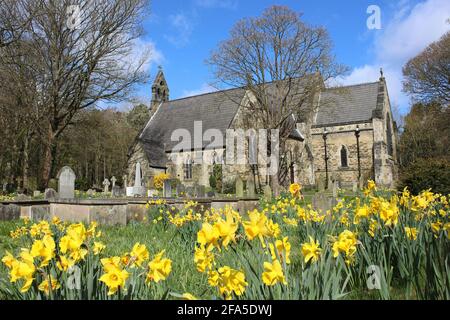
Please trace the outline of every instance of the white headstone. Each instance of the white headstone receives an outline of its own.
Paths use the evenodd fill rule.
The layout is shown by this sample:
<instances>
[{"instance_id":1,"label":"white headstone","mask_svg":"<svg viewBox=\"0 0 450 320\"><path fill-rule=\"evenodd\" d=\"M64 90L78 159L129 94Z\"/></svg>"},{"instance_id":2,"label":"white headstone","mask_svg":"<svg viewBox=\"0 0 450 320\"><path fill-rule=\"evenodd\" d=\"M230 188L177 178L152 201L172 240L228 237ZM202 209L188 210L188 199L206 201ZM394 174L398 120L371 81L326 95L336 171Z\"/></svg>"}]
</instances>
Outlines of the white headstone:
<instances>
[{"instance_id":1,"label":"white headstone","mask_svg":"<svg viewBox=\"0 0 450 320\"><path fill-rule=\"evenodd\" d=\"M60 171L58 175L58 189L59 197L62 199L74 199L75 181L76 177L74 172L70 167L66 166L60 170Z\"/></svg>"},{"instance_id":2,"label":"white headstone","mask_svg":"<svg viewBox=\"0 0 450 320\"><path fill-rule=\"evenodd\" d=\"M117 179L116 179L114 175L111 179L112 187L112 188L115 187Z\"/></svg>"},{"instance_id":3,"label":"white headstone","mask_svg":"<svg viewBox=\"0 0 450 320\"><path fill-rule=\"evenodd\" d=\"M103 184L104 188L104 193L108 193L109 191L110 182L109 181L106 177L105 179L102 184Z\"/></svg>"},{"instance_id":4,"label":"white headstone","mask_svg":"<svg viewBox=\"0 0 450 320\"><path fill-rule=\"evenodd\" d=\"M146 196L146 188L142 186L141 167L140 163L138 161L136 164L135 179L135 181L133 189L133 196Z\"/></svg>"}]
</instances>

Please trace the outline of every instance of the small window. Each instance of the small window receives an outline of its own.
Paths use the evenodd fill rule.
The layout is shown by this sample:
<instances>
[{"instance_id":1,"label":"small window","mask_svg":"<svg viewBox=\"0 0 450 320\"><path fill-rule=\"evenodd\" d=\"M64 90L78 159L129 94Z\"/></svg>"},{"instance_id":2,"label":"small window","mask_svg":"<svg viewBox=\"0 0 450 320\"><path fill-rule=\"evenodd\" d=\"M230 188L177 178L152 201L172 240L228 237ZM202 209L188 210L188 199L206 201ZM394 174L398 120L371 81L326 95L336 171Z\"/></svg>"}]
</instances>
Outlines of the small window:
<instances>
[{"instance_id":1,"label":"small window","mask_svg":"<svg viewBox=\"0 0 450 320\"><path fill-rule=\"evenodd\" d=\"M348 167L348 157L347 150L344 145L343 147L342 145L340 152L341 163L341 167L345 167L344 168Z\"/></svg>"},{"instance_id":2,"label":"small window","mask_svg":"<svg viewBox=\"0 0 450 320\"><path fill-rule=\"evenodd\" d=\"M190 158L188 158L184 165L184 179L188 180L192 179L192 162Z\"/></svg>"}]
</instances>

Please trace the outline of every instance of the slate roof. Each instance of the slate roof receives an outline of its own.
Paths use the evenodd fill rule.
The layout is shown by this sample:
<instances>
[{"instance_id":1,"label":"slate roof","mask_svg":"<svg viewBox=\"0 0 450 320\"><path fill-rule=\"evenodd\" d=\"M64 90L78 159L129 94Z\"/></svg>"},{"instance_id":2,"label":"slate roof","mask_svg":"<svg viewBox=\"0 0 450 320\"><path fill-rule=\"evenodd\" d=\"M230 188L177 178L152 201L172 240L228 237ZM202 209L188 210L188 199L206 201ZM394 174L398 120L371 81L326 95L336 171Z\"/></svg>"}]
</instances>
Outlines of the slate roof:
<instances>
[{"instance_id":1,"label":"slate roof","mask_svg":"<svg viewBox=\"0 0 450 320\"><path fill-rule=\"evenodd\" d=\"M357 122L363 122L371 120L373 111L377 105L377 101L379 82L372 83L368 83L343 87L326 89L321 94L319 110L315 122L315 126L326 126Z\"/></svg>"},{"instance_id":2,"label":"slate roof","mask_svg":"<svg viewBox=\"0 0 450 320\"><path fill-rule=\"evenodd\" d=\"M152 165L164 167L165 162L164 158L159 156L162 150L168 151L173 149L180 141L171 141L172 132L177 129L186 129L190 132L192 143L194 139L194 121L202 121L202 131L203 133L209 129L217 129L221 131L224 137L226 131L229 127L237 112L239 105L245 94L245 90L241 89L233 89L223 91L210 93L166 102L163 102L147 125L138 139L143 142L144 148ZM203 147L216 148L223 147L225 142L215 141L203 141ZM195 148L192 144L190 149Z\"/></svg>"}]
</instances>

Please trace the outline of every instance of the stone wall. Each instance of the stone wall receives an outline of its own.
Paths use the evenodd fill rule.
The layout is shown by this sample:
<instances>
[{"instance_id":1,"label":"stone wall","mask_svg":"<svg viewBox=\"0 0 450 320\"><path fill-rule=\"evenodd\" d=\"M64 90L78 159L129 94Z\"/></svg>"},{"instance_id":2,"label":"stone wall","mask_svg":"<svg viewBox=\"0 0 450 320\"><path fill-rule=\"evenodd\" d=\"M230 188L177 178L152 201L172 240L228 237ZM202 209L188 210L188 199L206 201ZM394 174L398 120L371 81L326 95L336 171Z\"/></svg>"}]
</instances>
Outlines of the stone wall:
<instances>
[{"instance_id":1,"label":"stone wall","mask_svg":"<svg viewBox=\"0 0 450 320\"><path fill-rule=\"evenodd\" d=\"M328 132L327 137L328 168L329 178L332 181L338 181L342 187L351 187L353 183L358 181L358 163L357 140L355 134L356 127L359 126L360 132L359 145L360 143L360 156L361 174L365 180L373 178L373 129L371 123L361 123L357 124L352 124L329 127L326 128ZM316 180L324 183L326 174L325 169L325 148L323 136L324 128L314 128L312 137L313 141L313 147L315 174ZM341 162L341 147L347 148L347 167L342 167Z\"/></svg>"}]
</instances>

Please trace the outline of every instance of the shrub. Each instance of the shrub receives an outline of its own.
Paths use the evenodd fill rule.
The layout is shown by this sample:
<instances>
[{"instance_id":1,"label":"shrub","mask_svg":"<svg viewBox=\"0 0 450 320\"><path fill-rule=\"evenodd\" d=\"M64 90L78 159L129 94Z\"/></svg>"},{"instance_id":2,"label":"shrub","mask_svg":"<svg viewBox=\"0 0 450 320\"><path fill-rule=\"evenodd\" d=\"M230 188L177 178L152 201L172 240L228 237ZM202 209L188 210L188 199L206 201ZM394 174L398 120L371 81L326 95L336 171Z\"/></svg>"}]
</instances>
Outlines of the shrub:
<instances>
[{"instance_id":1,"label":"shrub","mask_svg":"<svg viewBox=\"0 0 450 320\"><path fill-rule=\"evenodd\" d=\"M154 187L158 190L162 190L163 186L163 181L169 179L169 175L165 173L160 173L155 176L154 177L153 182L154 180Z\"/></svg>"},{"instance_id":2,"label":"shrub","mask_svg":"<svg viewBox=\"0 0 450 320\"><path fill-rule=\"evenodd\" d=\"M445 158L435 158L433 159L419 159L414 162L402 170L401 175L401 182L400 184L401 188L408 187L413 194L418 194L422 190L426 190L431 188L433 192L445 194L450 194L450 160Z\"/></svg>"}]
</instances>

